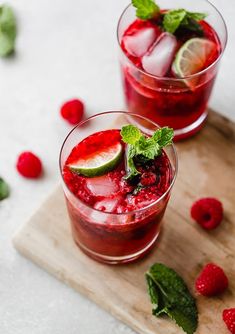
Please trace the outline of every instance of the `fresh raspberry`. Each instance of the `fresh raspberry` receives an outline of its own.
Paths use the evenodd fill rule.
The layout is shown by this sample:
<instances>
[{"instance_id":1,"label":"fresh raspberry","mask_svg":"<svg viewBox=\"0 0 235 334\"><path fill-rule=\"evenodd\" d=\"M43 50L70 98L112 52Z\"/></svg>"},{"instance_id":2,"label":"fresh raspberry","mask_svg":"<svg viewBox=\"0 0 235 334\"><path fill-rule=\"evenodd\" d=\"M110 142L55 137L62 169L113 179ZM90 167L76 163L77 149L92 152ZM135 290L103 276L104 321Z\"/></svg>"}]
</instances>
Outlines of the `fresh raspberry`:
<instances>
[{"instance_id":1,"label":"fresh raspberry","mask_svg":"<svg viewBox=\"0 0 235 334\"><path fill-rule=\"evenodd\" d=\"M31 152L24 152L20 154L17 161L16 167L19 173L23 176L27 178L37 178L41 175L42 171L42 164L39 158Z\"/></svg>"},{"instance_id":2,"label":"fresh raspberry","mask_svg":"<svg viewBox=\"0 0 235 334\"><path fill-rule=\"evenodd\" d=\"M84 106L83 102L77 99L73 99L73 100L68 101L62 105L60 112L62 117L70 123L70 124L75 125L81 121L84 111Z\"/></svg>"},{"instance_id":3,"label":"fresh raspberry","mask_svg":"<svg viewBox=\"0 0 235 334\"><path fill-rule=\"evenodd\" d=\"M222 315L223 319L223 320L225 323L227 327L232 334L235 334L235 308L230 308L232 309L226 309L224 310Z\"/></svg>"},{"instance_id":4,"label":"fresh raspberry","mask_svg":"<svg viewBox=\"0 0 235 334\"><path fill-rule=\"evenodd\" d=\"M209 230L214 229L220 224L223 218L223 210L222 203L218 200L214 198L204 198L199 200L194 203L191 209L191 215L194 220L205 229Z\"/></svg>"},{"instance_id":5,"label":"fresh raspberry","mask_svg":"<svg viewBox=\"0 0 235 334\"><path fill-rule=\"evenodd\" d=\"M196 280L195 285L196 290L201 294L205 296L213 296L222 293L228 286L228 279L223 270L218 266L212 263L210 263L205 266L200 274Z\"/></svg>"},{"instance_id":6,"label":"fresh raspberry","mask_svg":"<svg viewBox=\"0 0 235 334\"><path fill-rule=\"evenodd\" d=\"M141 179L140 181L141 185L145 186L149 186L155 184L156 182L156 178L157 180L156 174L155 174L152 172L146 172L141 175Z\"/></svg>"}]
</instances>

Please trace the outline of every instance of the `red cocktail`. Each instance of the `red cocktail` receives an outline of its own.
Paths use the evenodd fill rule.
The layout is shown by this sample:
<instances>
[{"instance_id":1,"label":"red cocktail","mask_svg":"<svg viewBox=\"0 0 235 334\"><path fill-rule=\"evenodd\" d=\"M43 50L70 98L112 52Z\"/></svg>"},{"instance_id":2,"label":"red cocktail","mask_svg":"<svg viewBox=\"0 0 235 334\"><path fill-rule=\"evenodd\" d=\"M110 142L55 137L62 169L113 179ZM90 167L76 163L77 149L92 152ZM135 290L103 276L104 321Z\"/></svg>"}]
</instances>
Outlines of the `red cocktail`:
<instances>
[{"instance_id":1,"label":"red cocktail","mask_svg":"<svg viewBox=\"0 0 235 334\"><path fill-rule=\"evenodd\" d=\"M90 256L100 261L108 263L118 263L132 261L144 255L154 244L160 231L161 223L170 195L170 191L174 182L176 174L176 158L173 146L168 146L152 159L142 160L145 156L138 155L138 159L133 158L135 166L128 167L128 151L132 146L124 142L120 130L128 122L120 111L96 115L74 128L65 141L62 148L60 162L67 207L71 222L74 240L81 249ZM123 116L118 125L112 128L109 124L119 115ZM142 141L146 140L144 152L151 150L147 136L142 134ZM140 122L142 118L138 116L130 115L134 122ZM156 130L157 126L145 119L145 124L149 123Z\"/></svg>"},{"instance_id":2,"label":"red cocktail","mask_svg":"<svg viewBox=\"0 0 235 334\"><path fill-rule=\"evenodd\" d=\"M129 112L133 112L146 117L152 120L161 126L169 126L175 129L175 140L187 137L197 132L202 126L208 114L206 109L216 76L220 59L225 48L227 39L226 27L220 14L209 2L202 0L193 3L183 0L170 1L166 0L156 1L161 9L154 18L142 20L136 17L135 8L131 5L126 8L119 22L118 29L118 38L121 50L121 55L120 59L126 105ZM184 15L181 8L185 9L186 16L184 20L191 20L188 15L194 15L197 20L192 19L188 25L182 23L174 32L174 27L164 24L166 13L180 8L180 15ZM204 12L207 16L203 19Z\"/></svg>"}]
</instances>

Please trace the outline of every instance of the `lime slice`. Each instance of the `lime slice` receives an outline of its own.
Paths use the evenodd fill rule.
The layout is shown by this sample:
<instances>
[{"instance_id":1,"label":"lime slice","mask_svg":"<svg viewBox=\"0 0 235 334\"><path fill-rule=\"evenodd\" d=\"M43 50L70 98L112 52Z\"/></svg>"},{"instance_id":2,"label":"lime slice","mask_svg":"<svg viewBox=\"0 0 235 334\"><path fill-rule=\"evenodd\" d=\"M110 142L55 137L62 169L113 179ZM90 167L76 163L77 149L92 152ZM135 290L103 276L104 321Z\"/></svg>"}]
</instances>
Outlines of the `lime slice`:
<instances>
[{"instance_id":1,"label":"lime slice","mask_svg":"<svg viewBox=\"0 0 235 334\"><path fill-rule=\"evenodd\" d=\"M178 51L172 66L173 71L177 77L181 78L192 75L199 72L204 69L208 59L211 55L216 49L216 44L209 40L202 38L192 38L183 44L182 46ZM190 80L185 80L186 84L188 83L190 86Z\"/></svg>"},{"instance_id":2,"label":"lime slice","mask_svg":"<svg viewBox=\"0 0 235 334\"><path fill-rule=\"evenodd\" d=\"M86 158L80 159L75 162L68 165L69 168L73 171L88 177L93 177L103 175L108 172L112 170L116 167L120 160L122 155L122 146L120 143L116 143L116 144L109 147L104 150L96 152L92 154L87 156Z\"/></svg>"}]
</instances>

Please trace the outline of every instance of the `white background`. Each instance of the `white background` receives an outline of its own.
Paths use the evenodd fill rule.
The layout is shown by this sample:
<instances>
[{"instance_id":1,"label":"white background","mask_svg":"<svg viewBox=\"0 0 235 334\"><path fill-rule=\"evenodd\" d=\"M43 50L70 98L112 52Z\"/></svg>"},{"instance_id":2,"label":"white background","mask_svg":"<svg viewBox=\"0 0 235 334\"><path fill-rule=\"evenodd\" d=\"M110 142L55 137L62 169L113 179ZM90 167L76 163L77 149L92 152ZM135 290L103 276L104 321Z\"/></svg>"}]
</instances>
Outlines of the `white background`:
<instances>
[{"instance_id":1,"label":"white background","mask_svg":"<svg viewBox=\"0 0 235 334\"><path fill-rule=\"evenodd\" d=\"M0 175L6 179L11 186L11 198L0 203L0 334L7 334L127 334L133 332L89 301L61 283L19 255L12 247L11 239L16 230L26 221L52 189L58 179L58 152L64 138L70 128L59 118L59 107L64 100L74 97L81 97L87 104L86 116L110 109L119 109L123 107L117 55L116 30L117 20L129 0L8 0L15 9L19 25L16 56L0 61ZM231 41L225 54L210 106L235 120L235 93L234 89L235 75L235 26L234 22L235 14L234 0L214 1L227 21ZM24 180L17 174L14 166L17 155L24 150L32 150L40 156L44 164L45 174L41 180L37 181Z\"/></svg>"}]
</instances>

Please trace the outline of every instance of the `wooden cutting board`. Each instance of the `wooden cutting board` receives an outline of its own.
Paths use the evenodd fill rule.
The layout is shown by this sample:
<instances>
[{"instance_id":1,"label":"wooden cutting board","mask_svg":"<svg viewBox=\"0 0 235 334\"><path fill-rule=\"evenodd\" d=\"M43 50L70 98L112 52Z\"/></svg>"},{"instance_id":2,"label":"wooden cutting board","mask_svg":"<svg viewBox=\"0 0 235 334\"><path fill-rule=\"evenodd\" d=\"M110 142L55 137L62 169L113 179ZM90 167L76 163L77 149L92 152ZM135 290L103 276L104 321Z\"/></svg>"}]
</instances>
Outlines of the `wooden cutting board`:
<instances>
[{"instance_id":1,"label":"wooden cutting board","mask_svg":"<svg viewBox=\"0 0 235 334\"><path fill-rule=\"evenodd\" d=\"M16 248L25 256L62 281L89 298L116 317L128 325L138 333L145 334L177 334L183 332L173 322L165 318L156 318L151 315L151 305L146 290L144 274L152 263L161 262L175 269L185 280L193 292L194 281L203 265L212 261L223 267L228 275L230 284L228 291L216 298L197 297L199 312L199 321L198 334L224 334L228 333L221 318L221 313L224 308L235 307L235 152L235 125L216 113L211 112L209 120L205 128L195 137L177 145L179 157L179 174L164 220L164 228L157 245L148 257L134 264L115 266L102 265L90 259L79 250L72 240L69 223L63 197L62 190L59 186L33 216L21 229L15 236L13 241ZM225 218L222 225L217 230L210 232L204 231L190 219L190 207L195 200L204 196L212 196L222 199L225 211Z\"/></svg>"}]
</instances>

